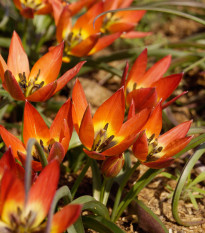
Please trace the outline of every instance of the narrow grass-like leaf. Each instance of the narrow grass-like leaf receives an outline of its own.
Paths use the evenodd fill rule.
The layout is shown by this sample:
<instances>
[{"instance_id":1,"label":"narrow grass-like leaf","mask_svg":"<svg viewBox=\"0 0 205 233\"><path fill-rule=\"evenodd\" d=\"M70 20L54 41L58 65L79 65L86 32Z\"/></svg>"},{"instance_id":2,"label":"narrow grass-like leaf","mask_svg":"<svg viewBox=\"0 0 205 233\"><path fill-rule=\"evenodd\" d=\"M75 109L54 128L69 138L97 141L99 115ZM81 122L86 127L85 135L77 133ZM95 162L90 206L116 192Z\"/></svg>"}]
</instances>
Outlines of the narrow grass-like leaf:
<instances>
[{"instance_id":1,"label":"narrow grass-like leaf","mask_svg":"<svg viewBox=\"0 0 205 233\"><path fill-rule=\"evenodd\" d=\"M90 157L89 159L88 157L87 162L80 174L76 180L71 190L72 196L73 199L75 195L80 184L85 176L86 173L91 164L92 163Z\"/></svg>"},{"instance_id":2,"label":"narrow grass-like leaf","mask_svg":"<svg viewBox=\"0 0 205 233\"><path fill-rule=\"evenodd\" d=\"M200 173L190 184L189 184L187 188L189 188L203 181L205 181L205 172Z\"/></svg>"},{"instance_id":3,"label":"narrow grass-like leaf","mask_svg":"<svg viewBox=\"0 0 205 233\"><path fill-rule=\"evenodd\" d=\"M68 187L67 186L63 186L57 190L54 197L49 211L48 218L47 222L46 229L45 233L50 233L51 225L53 217L57 204L61 198L66 197L66 204L67 204L72 201L72 198L71 193ZM73 233L75 233L74 231Z\"/></svg>"},{"instance_id":4,"label":"narrow grass-like leaf","mask_svg":"<svg viewBox=\"0 0 205 233\"><path fill-rule=\"evenodd\" d=\"M111 13L123 11L129 11L140 10L153 11L165 13L176 15L182 17L189 19L190 19L197 22L203 24L201 25L205 25L205 20L202 19L197 17L190 14L185 13L177 10L167 8L163 8L155 7L143 6L145 7L133 7L125 8L114 10L110 10L102 13L97 16L94 20L93 25L95 25L96 20L100 17L108 13Z\"/></svg>"},{"instance_id":5,"label":"narrow grass-like leaf","mask_svg":"<svg viewBox=\"0 0 205 233\"><path fill-rule=\"evenodd\" d=\"M191 172L192 169L195 164L205 151L205 144L202 144L198 150L196 151L194 155L190 157L185 166L179 179L173 196L172 205L172 212L173 216L177 223L184 226L188 226L202 224L205 220L203 220L195 222L186 222L182 220L181 219L178 214L178 205L181 193L186 182L187 178Z\"/></svg>"},{"instance_id":6,"label":"narrow grass-like leaf","mask_svg":"<svg viewBox=\"0 0 205 233\"><path fill-rule=\"evenodd\" d=\"M190 199L192 204L193 204L194 208L198 210L198 205L196 200L195 197L189 189L188 194L188 195Z\"/></svg>"}]
</instances>

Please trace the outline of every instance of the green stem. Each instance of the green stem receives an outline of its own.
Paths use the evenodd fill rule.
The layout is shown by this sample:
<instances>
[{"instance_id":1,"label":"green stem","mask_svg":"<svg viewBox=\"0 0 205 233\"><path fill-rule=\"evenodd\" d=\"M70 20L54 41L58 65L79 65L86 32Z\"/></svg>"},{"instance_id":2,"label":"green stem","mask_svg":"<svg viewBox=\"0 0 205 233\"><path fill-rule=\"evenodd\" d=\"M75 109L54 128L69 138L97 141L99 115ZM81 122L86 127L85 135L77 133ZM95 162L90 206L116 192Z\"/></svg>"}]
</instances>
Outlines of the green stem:
<instances>
[{"instance_id":1,"label":"green stem","mask_svg":"<svg viewBox=\"0 0 205 233\"><path fill-rule=\"evenodd\" d=\"M131 176L135 171L140 164L140 163L141 162L137 161L134 166L130 169L128 169L127 173L126 173L122 182L119 187L115 200L113 209L111 218L112 222L114 220L116 216L116 212L119 205L120 200L122 195L122 192L126 184Z\"/></svg>"},{"instance_id":2,"label":"green stem","mask_svg":"<svg viewBox=\"0 0 205 233\"><path fill-rule=\"evenodd\" d=\"M87 171L91 164L91 160L92 161L89 157L87 163L88 164L86 164L78 177L75 182L71 190L72 197L73 199L75 195L79 186L83 179Z\"/></svg>"},{"instance_id":3,"label":"green stem","mask_svg":"<svg viewBox=\"0 0 205 233\"><path fill-rule=\"evenodd\" d=\"M131 202L131 201L135 199L135 198L144 187L151 182L152 179L156 177L162 170L163 169L156 170L158 169L150 169L146 171L141 177L134 185L131 190L127 193L126 197L122 200L117 210L117 214L116 215L113 219L114 223L118 219L126 208Z\"/></svg>"},{"instance_id":4,"label":"green stem","mask_svg":"<svg viewBox=\"0 0 205 233\"><path fill-rule=\"evenodd\" d=\"M51 207L49 211L47 223L46 229L45 233L50 233L52 220L53 219L53 215L55 211L57 204L60 199L64 197L66 197L68 198L65 198L66 202L66 204L67 204L72 201L72 198L71 193L68 187L67 186L63 186L57 190L52 202Z\"/></svg>"},{"instance_id":5,"label":"green stem","mask_svg":"<svg viewBox=\"0 0 205 233\"><path fill-rule=\"evenodd\" d=\"M107 183L108 179L107 177L104 177L103 182L101 187L100 196L100 202L103 203L104 194L105 190L105 187Z\"/></svg>"},{"instance_id":6,"label":"green stem","mask_svg":"<svg viewBox=\"0 0 205 233\"><path fill-rule=\"evenodd\" d=\"M102 201L102 202L106 207L107 203L110 193L110 191L112 187L113 182L113 178L108 178L108 180L105 187L104 194Z\"/></svg>"}]
</instances>

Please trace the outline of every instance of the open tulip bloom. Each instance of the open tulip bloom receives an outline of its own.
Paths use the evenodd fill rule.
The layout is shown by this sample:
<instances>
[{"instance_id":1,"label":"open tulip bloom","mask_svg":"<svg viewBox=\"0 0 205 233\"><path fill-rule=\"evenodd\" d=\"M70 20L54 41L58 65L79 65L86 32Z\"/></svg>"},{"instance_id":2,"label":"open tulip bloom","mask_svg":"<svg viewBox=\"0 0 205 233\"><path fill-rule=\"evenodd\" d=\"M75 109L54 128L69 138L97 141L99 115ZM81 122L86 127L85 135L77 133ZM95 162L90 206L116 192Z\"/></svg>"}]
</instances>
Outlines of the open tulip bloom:
<instances>
[{"instance_id":1,"label":"open tulip bloom","mask_svg":"<svg viewBox=\"0 0 205 233\"><path fill-rule=\"evenodd\" d=\"M145 109L131 118L131 119L123 123L124 119L125 107L124 91L123 88L120 89L115 93L98 108L92 119L90 107L87 102L81 84L77 79L73 89L72 98L73 103L72 108L73 123L76 130L82 143L85 147L84 151L90 157L95 159L104 160L107 156L111 156L118 155L125 151L128 147L134 143L137 134L142 128L146 122L149 116L149 110Z\"/></svg>"},{"instance_id":2,"label":"open tulip bloom","mask_svg":"<svg viewBox=\"0 0 205 233\"><path fill-rule=\"evenodd\" d=\"M7 65L4 60L0 54L0 75L3 85L4 89L8 91L13 98L17 100L26 100L36 102L46 101L48 99L65 86L69 80L71 80L79 71L84 62L80 62L73 68L67 71L64 75L57 79L62 63L63 49L64 46L63 43L55 47L38 60L30 71L28 58L24 50L20 39L16 32L14 32L11 41L8 58Z\"/></svg>"},{"instance_id":3,"label":"open tulip bloom","mask_svg":"<svg viewBox=\"0 0 205 233\"><path fill-rule=\"evenodd\" d=\"M110 34L118 32L123 32L122 36L120 37L127 38L137 38L144 37L151 34L150 32L142 32L134 31L135 27L146 12L146 11L142 10L138 10L134 11L133 10L129 11L120 11L120 9L129 7L132 4L133 0L128 0L124 1L120 0L115 0L109 1L111 0L105 0L104 3L104 11L114 10L119 9L119 11L117 12L111 12L104 15L103 19L103 23L101 27L101 32L105 33L105 32Z\"/></svg>"},{"instance_id":4,"label":"open tulip bloom","mask_svg":"<svg viewBox=\"0 0 205 233\"><path fill-rule=\"evenodd\" d=\"M15 5L20 11L21 14L26 18L33 18L35 14L47 14L52 12L52 8L51 5L48 0L13 0L13 1Z\"/></svg>"},{"instance_id":5,"label":"open tulip bloom","mask_svg":"<svg viewBox=\"0 0 205 233\"><path fill-rule=\"evenodd\" d=\"M172 157L185 148L192 138L191 136L186 137L187 132L190 128L192 121L188 121L180 124L162 135L160 134L162 127L162 110L160 102L152 112L150 117L144 127L145 132L141 132L137 140L133 146L133 150L134 156L140 160L143 164L149 167L158 169L166 167L170 165L173 161Z\"/></svg>"},{"instance_id":6,"label":"open tulip bloom","mask_svg":"<svg viewBox=\"0 0 205 233\"><path fill-rule=\"evenodd\" d=\"M80 215L82 207L81 205L67 205L54 215L50 224L50 231L46 231L48 222L44 219L47 217L53 199L55 194L58 183L59 177L59 163L55 160L49 164L45 167L35 182L31 187L28 193L25 190L23 181L19 179L9 170L5 170L4 174L1 181L0 210L0 232L3 233L26 232L39 233L43 233L47 232L52 233L62 233L71 225L77 220Z\"/></svg>"},{"instance_id":7,"label":"open tulip bloom","mask_svg":"<svg viewBox=\"0 0 205 233\"><path fill-rule=\"evenodd\" d=\"M17 138L9 132L2 126L0 126L0 134L3 140L7 147L11 146L15 158L19 158L24 165L26 157L26 146L29 138L34 138L38 141L42 148L49 163L53 158L57 158L60 163L63 159L68 149L69 144L72 133L73 127L71 115L71 101L69 98L60 109L57 114L50 128L49 129L41 116L33 106L28 102L25 103L24 118L23 139L24 143ZM39 155L35 147L32 152L33 159L32 163L32 167L36 172L42 169Z\"/></svg>"},{"instance_id":8,"label":"open tulip bloom","mask_svg":"<svg viewBox=\"0 0 205 233\"><path fill-rule=\"evenodd\" d=\"M125 79L127 71L127 67L121 84L125 86L126 103L129 107L133 98L135 105L136 111L140 111L142 109L146 107L150 108L154 107L160 100L163 103L172 93L176 89L182 78L182 74L175 74L165 77L163 77L169 66L171 61L171 56L169 55L165 57L152 66L149 70L146 71L147 63L147 49L145 49L139 56L136 60L131 69L126 80ZM180 95L176 98L178 98L182 95ZM172 101L168 102L171 103Z\"/></svg>"},{"instance_id":9,"label":"open tulip bloom","mask_svg":"<svg viewBox=\"0 0 205 233\"><path fill-rule=\"evenodd\" d=\"M98 15L103 12L103 2L99 2L90 8L86 13L79 17L73 26L71 20L71 14L69 10L69 6L65 6L62 11L59 12L59 10L55 4L53 4L53 7L56 25L57 25L56 36L57 40L59 43L63 41L65 42L65 47L64 51L66 55L64 56L63 61L68 63L70 60L69 56L72 55L72 56L81 57L91 55L108 46L115 40L120 37L121 33L122 32L118 32L111 35L101 36L100 30L102 23L102 19L98 19L96 23L94 28L93 24L94 18Z\"/></svg>"}]
</instances>

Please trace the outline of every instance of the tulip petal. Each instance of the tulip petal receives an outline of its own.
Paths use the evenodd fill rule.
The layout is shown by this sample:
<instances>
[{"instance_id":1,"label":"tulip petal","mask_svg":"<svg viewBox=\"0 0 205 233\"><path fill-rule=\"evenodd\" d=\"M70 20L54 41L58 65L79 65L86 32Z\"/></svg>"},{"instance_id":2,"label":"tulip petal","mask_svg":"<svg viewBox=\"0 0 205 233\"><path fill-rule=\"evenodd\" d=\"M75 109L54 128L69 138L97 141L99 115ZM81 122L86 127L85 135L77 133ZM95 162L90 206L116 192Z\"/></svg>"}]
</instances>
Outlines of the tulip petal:
<instances>
[{"instance_id":1,"label":"tulip petal","mask_svg":"<svg viewBox=\"0 0 205 233\"><path fill-rule=\"evenodd\" d=\"M144 49L143 51L138 57L135 61L128 75L128 77L126 83L125 90L127 87L129 91L130 88L130 92L133 88L134 83L138 84L139 83L143 80L143 77L146 71L147 63L147 49Z\"/></svg>"},{"instance_id":2,"label":"tulip petal","mask_svg":"<svg viewBox=\"0 0 205 233\"><path fill-rule=\"evenodd\" d=\"M71 33L72 24L71 17L71 13L69 7L70 6L66 6L62 9L64 10L60 9L61 13L60 12L55 9L54 13L54 17L56 22L57 27L56 30L56 37L58 42L60 42L67 39L68 36L70 32ZM60 13L60 15L58 14Z\"/></svg>"},{"instance_id":3,"label":"tulip petal","mask_svg":"<svg viewBox=\"0 0 205 233\"><path fill-rule=\"evenodd\" d=\"M127 94L127 98L126 99L128 107L130 104L132 99L134 100L135 106L135 111L138 112L139 112L145 108L152 108L156 105L157 101L157 93L155 89L156 88L139 88L141 89L136 89Z\"/></svg>"},{"instance_id":4,"label":"tulip petal","mask_svg":"<svg viewBox=\"0 0 205 233\"><path fill-rule=\"evenodd\" d=\"M1 55L0 53L0 77L2 81L3 84L4 79L4 75L6 70L8 70L8 67L6 63Z\"/></svg>"},{"instance_id":5,"label":"tulip petal","mask_svg":"<svg viewBox=\"0 0 205 233\"><path fill-rule=\"evenodd\" d=\"M3 173L6 169L11 170L14 174L15 175L22 180L24 179L24 172L25 174L24 168L17 163L16 163L12 153L11 147L9 147L9 148L3 155L0 160L0 180Z\"/></svg>"},{"instance_id":6,"label":"tulip petal","mask_svg":"<svg viewBox=\"0 0 205 233\"><path fill-rule=\"evenodd\" d=\"M120 130L114 138L113 141L116 142L116 145L102 152L103 155L107 155L108 156L121 154L123 152L130 146L133 144L136 139L137 135L142 128L144 126L148 119L150 112L148 109L144 109L139 113L135 115L135 116L131 118L123 124Z\"/></svg>"},{"instance_id":7,"label":"tulip petal","mask_svg":"<svg viewBox=\"0 0 205 233\"><path fill-rule=\"evenodd\" d=\"M153 162L141 163L144 165L151 168L155 169L159 169L169 167L174 161L174 159L172 158L168 158L170 159L160 160L161 161L158 160Z\"/></svg>"},{"instance_id":8,"label":"tulip petal","mask_svg":"<svg viewBox=\"0 0 205 233\"><path fill-rule=\"evenodd\" d=\"M173 75L172 75L162 78L157 81L153 83L152 84L151 86L156 88L158 99L159 101L161 98L163 103L172 93L177 87L179 84L182 78L183 74L175 74Z\"/></svg>"},{"instance_id":9,"label":"tulip petal","mask_svg":"<svg viewBox=\"0 0 205 233\"><path fill-rule=\"evenodd\" d=\"M16 79L18 82L19 77L18 76L19 73L23 74L24 71L25 73L25 75L28 81L29 72L30 74L29 63L28 58L26 53L25 52L20 39L17 33L14 30L9 50L9 54L7 64L9 68Z\"/></svg>"},{"instance_id":10,"label":"tulip petal","mask_svg":"<svg viewBox=\"0 0 205 233\"><path fill-rule=\"evenodd\" d=\"M49 130L46 124L41 116L35 108L28 102L25 103L24 115L24 119L23 136L24 142L26 145L30 137L31 138L36 138L37 140L42 139L50 139L50 135Z\"/></svg>"},{"instance_id":11,"label":"tulip petal","mask_svg":"<svg viewBox=\"0 0 205 233\"><path fill-rule=\"evenodd\" d=\"M132 150L135 157L141 161L146 161L146 160L148 153L148 143L146 133L143 131L139 136L136 141L133 145L133 146Z\"/></svg>"},{"instance_id":12,"label":"tulip petal","mask_svg":"<svg viewBox=\"0 0 205 233\"><path fill-rule=\"evenodd\" d=\"M97 110L94 115L93 120L94 129L95 133L104 128L107 123L108 123L107 133L107 137L114 135L118 132L122 125L124 118L125 104L124 93L124 89L122 88L116 92L100 106Z\"/></svg>"},{"instance_id":13,"label":"tulip petal","mask_svg":"<svg viewBox=\"0 0 205 233\"><path fill-rule=\"evenodd\" d=\"M55 118L52 123L51 127L50 128L50 137L53 138L59 138L60 142L62 138L61 137L62 132L67 135L63 135L63 137L68 137L70 141L70 139L72 134L73 128L72 117L71 113L72 109L71 99L69 98L62 106L59 110ZM68 126L68 130L66 132L65 130L63 122L64 120L66 121Z\"/></svg>"},{"instance_id":14,"label":"tulip petal","mask_svg":"<svg viewBox=\"0 0 205 233\"><path fill-rule=\"evenodd\" d=\"M145 74L143 78L142 83L143 87L147 87L151 85L154 81L155 82L161 78L165 73L170 65L171 61L171 56L169 55L163 58L152 66Z\"/></svg>"},{"instance_id":15,"label":"tulip petal","mask_svg":"<svg viewBox=\"0 0 205 233\"><path fill-rule=\"evenodd\" d=\"M42 87L27 97L26 96L26 100L34 102L38 102L45 101L50 98L50 97L54 95L54 91L56 90L57 86L57 82L55 81L51 83L50 83L45 86Z\"/></svg>"},{"instance_id":16,"label":"tulip petal","mask_svg":"<svg viewBox=\"0 0 205 233\"><path fill-rule=\"evenodd\" d=\"M78 79L76 79L75 86L74 84L72 95L73 104L72 107L72 111L73 123L75 128L77 132L78 134L79 132L79 130L82 119L85 111L88 105L85 95L85 94L81 85Z\"/></svg>"},{"instance_id":17,"label":"tulip petal","mask_svg":"<svg viewBox=\"0 0 205 233\"><path fill-rule=\"evenodd\" d=\"M121 36L121 32L118 32L113 34L105 36L104 36L98 39L97 43L93 46L92 50L90 51L88 55L91 55L105 48L106 47L107 47L111 44L117 39Z\"/></svg>"},{"instance_id":18,"label":"tulip petal","mask_svg":"<svg viewBox=\"0 0 205 233\"><path fill-rule=\"evenodd\" d=\"M25 193L24 190L24 186L22 181L14 176L12 172L8 170L6 170L2 179L1 186L1 203L3 203L2 208L1 218L3 221L4 222L10 225L11 215L12 214L16 214L17 216L18 207L21 211L23 209Z\"/></svg>"},{"instance_id":19,"label":"tulip petal","mask_svg":"<svg viewBox=\"0 0 205 233\"><path fill-rule=\"evenodd\" d=\"M53 216L52 224L51 229L51 233L61 233L63 232L71 225L77 220L80 215L82 209L82 205L72 204L71 204L64 207L58 212Z\"/></svg>"},{"instance_id":20,"label":"tulip petal","mask_svg":"<svg viewBox=\"0 0 205 233\"><path fill-rule=\"evenodd\" d=\"M52 145L48 158L48 162L50 162L54 159L58 160L60 164L62 162L65 155L65 151L62 145L60 144L62 143L56 142Z\"/></svg>"},{"instance_id":21,"label":"tulip petal","mask_svg":"<svg viewBox=\"0 0 205 233\"><path fill-rule=\"evenodd\" d=\"M136 24L136 23L140 21L140 20L144 15L147 12L144 10L139 10L135 11L119 11L114 14L114 18L117 18L119 22L131 22Z\"/></svg>"},{"instance_id":22,"label":"tulip petal","mask_svg":"<svg viewBox=\"0 0 205 233\"><path fill-rule=\"evenodd\" d=\"M70 53L71 54L78 57L82 57L88 55L88 54L97 42L99 38L99 34L93 34L91 35L79 43L75 46L71 48Z\"/></svg>"},{"instance_id":23,"label":"tulip petal","mask_svg":"<svg viewBox=\"0 0 205 233\"><path fill-rule=\"evenodd\" d=\"M121 38L127 39L125 38L130 39L139 38L143 38L147 36L149 36L153 34L152 32L147 32L133 31L128 31L130 32L123 33L121 36Z\"/></svg>"},{"instance_id":24,"label":"tulip petal","mask_svg":"<svg viewBox=\"0 0 205 233\"><path fill-rule=\"evenodd\" d=\"M37 79L39 83L43 81L45 86L47 84L48 84L56 80L60 70L62 64L63 48L64 46L63 41L62 43L52 49L37 61L33 67L30 74L29 79L29 80L33 79L33 81L38 74L38 79Z\"/></svg>"},{"instance_id":25,"label":"tulip petal","mask_svg":"<svg viewBox=\"0 0 205 233\"><path fill-rule=\"evenodd\" d=\"M102 2L99 2L90 8L86 13L79 17L74 26L73 25L73 30L74 34L77 30L77 32L82 29L82 35L85 31L87 33L85 34L91 35L100 32L100 28L102 24L103 18L104 17L99 18L95 23L95 27L93 27L93 22L96 16L103 12L103 4L105 4L101 1Z\"/></svg>"},{"instance_id":26,"label":"tulip petal","mask_svg":"<svg viewBox=\"0 0 205 233\"><path fill-rule=\"evenodd\" d=\"M101 153L100 153L93 151L89 151L84 148L83 149L83 150L90 158L98 160L104 160L107 158Z\"/></svg>"},{"instance_id":27,"label":"tulip petal","mask_svg":"<svg viewBox=\"0 0 205 233\"><path fill-rule=\"evenodd\" d=\"M193 136L191 136L187 137L181 138L174 140L164 147L162 152L161 153L163 154L161 158L162 159L170 158L171 157L175 155L187 146L190 141L191 141L192 137Z\"/></svg>"},{"instance_id":28,"label":"tulip petal","mask_svg":"<svg viewBox=\"0 0 205 233\"><path fill-rule=\"evenodd\" d=\"M59 178L59 163L55 160L51 162L42 170L42 171L37 179L30 189L28 202L26 208L26 210L29 214L29 211L36 213L36 217L34 222L32 226L34 228L39 225L46 216L50 207L53 198L56 191L57 186Z\"/></svg>"},{"instance_id":29,"label":"tulip petal","mask_svg":"<svg viewBox=\"0 0 205 233\"><path fill-rule=\"evenodd\" d=\"M25 100L25 98L23 93L18 83L12 74L12 73L8 70L7 69L4 75L4 81L3 85L5 88L10 94L14 99L19 100Z\"/></svg>"},{"instance_id":30,"label":"tulip petal","mask_svg":"<svg viewBox=\"0 0 205 233\"><path fill-rule=\"evenodd\" d=\"M26 151L23 143L16 137L9 132L2 126L0 124L0 134L4 142L7 147L7 148L11 147L13 152L13 154L15 158L19 158L18 157L17 151L20 151L25 153Z\"/></svg>"},{"instance_id":31,"label":"tulip petal","mask_svg":"<svg viewBox=\"0 0 205 233\"><path fill-rule=\"evenodd\" d=\"M79 62L76 66L69 70L63 75L58 79L57 80L57 86L54 92L54 94L60 90L73 78L77 75L83 65L86 61L82 61L80 62Z\"/></svg>"},{"instance_id":32,"label":"tulip petal","mask_svg":"<svg viewBox=\"0 0 205 233\"><path fill-rule=\"evenodd\" d=\"M154 109L151 114L145 126L143 127L146 129L146 133L147 137L148 138L152 136L154 133L154 138L158 138L162 128L162 112L161 101Z\"/></svg>"},{"instance_id":33,"label":"tulip petal","mask_svg":"<svg viewBox=\"0 0 205 233\"><path fill-rule=\"evenodd\" d=\"M87 149L91 149L91 148L93 144L94 136L94 129L92 119L91 111L90 106L88 106L85 112L81 122L79 133L79 137L82 143Z\"/></svg>"},{"instance_id":34,"label":"tulip petal","mask_svg":"<svg viewBox=\"0 0 205 233\"><path fill-rule=\"evenodd\" d=\"M127 21L129 22L122 22L118 21L120 22L112 22L114 23L110 25L107 29L108 29L110 33L124 32L128 31L133 30L136 24L135 23L135 22L130 21L132 22Z\"/></svg>"},{"instance_id":35,"label":"tulip petal","mask_svg":"<svg viewBox=\"0 0 205 233\"><path fill-rule=\"evenodd\" d=\"M190 128L192 121L192 120L190 121L184 122L168 131L164 134L159 137L158 142L158 143L164 147L173 141L177 140L175 139L180 139L185 137L187 133Z\"/></svg>"}]
</instances>

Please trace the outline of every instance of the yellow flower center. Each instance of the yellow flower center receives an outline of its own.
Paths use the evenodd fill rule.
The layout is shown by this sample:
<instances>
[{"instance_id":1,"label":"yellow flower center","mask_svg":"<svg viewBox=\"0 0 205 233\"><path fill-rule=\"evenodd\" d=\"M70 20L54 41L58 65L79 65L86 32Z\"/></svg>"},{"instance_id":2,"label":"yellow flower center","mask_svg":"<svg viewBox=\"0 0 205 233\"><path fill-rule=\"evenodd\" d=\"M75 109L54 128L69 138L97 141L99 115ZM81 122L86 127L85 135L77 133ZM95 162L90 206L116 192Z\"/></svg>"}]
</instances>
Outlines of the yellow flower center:
<instances>
[{"instance_id":1,"label":"yellow flower center","mask_svg":"<svg viewBox=\"0 0 205 233\"><path fill-rule=\"evenodd\" d=\"M150 162L155 161L161 157L159 153L163 150L163 147L158 145L158 140L159 139L155 138L155 134L152 134L150 138L148 138L148 154L147 158L145 162Z\"/></svg>"},{"instance_id":2,"label":"yellow flower center","mask_svg":"<svg viewBox=\"0 0 205 233\"><path fill-rule=\"evenodd\" d=\"M10 223L10 225L9 226L1 227L3 232L6 233L41 233L45 232L45 225L38 226L34 228L32 227L35 221L36 217L36 213L29 211L29 212L25 217L25 213L18 207L16 212L15 213L11 213L9 217Z\"/></svg>"},{"instance_id":3,"label":"yellow flower center","mask_svg":"<svg viewBox=\"0 0 205 233\"><path fill-rule=\"evenodd\" d=\"M81 29L79 30L74 33L75 32L70 32L67 37L68 38L63 39L65 40L65 46L64 50L66 54L69 54L70 50L85 39L82 33L82 30Z\"/></svg>"},{"instance_id":4,"label":"yellow flower center","mask_svg":"<svg viewBox=\"0 0 205 233\"><path fill-rule=\"evenodd\" d=\"M114 146L116 143L117 142L113 141L114 137L114 135L108 136L107 133L108 128L109 124L108 122L104 127L104 128L99 131L96 135L92 146L92 151L95 151L100 153Z\"/></svg>"},{"instance_id":5,"label":"yellow flower center","mask_svg":"<svg viewBox=\"0 0 205 233\"><path fill-rule=\"evenodd\" d=\"M51 139L45 143L46 142L42 142L44 141L40 139L40 141L39 141L42 148L47 158L49 154L53 144L55 143L55 140L53 138ZM40 161L40 158L37 148L34 147L32 152L32 156L35 161Z\"/></svg>"},{"instance_id":6,"label":"yellow flower center","mask_svg":"<svg viewBox=\"0 0 205 233\"><path fill-rule=\"evenodd\" d=\"M38 10L44 7L46 5L41 1L43 0L21 0L21 2L23 6L23 7L27 8L31 8L35 10Z\"/></svg>"},{"instance_id":7,"label":"yellow flower center","mask_svg":"<svg viewBox=\"0 0 205 233\"><path fill-rule=\"evenodd\" d=\"M18 74L19 78L19 82L18 82L25 96L26 97L27 97L32 94L44 85L44 81L40 81L38 80L40 73L40 69L38 73L36 76L36 77L29 79L29 81L27 81L26 77L25 72L21 73Z\"/></svg>"}]
</instances>

